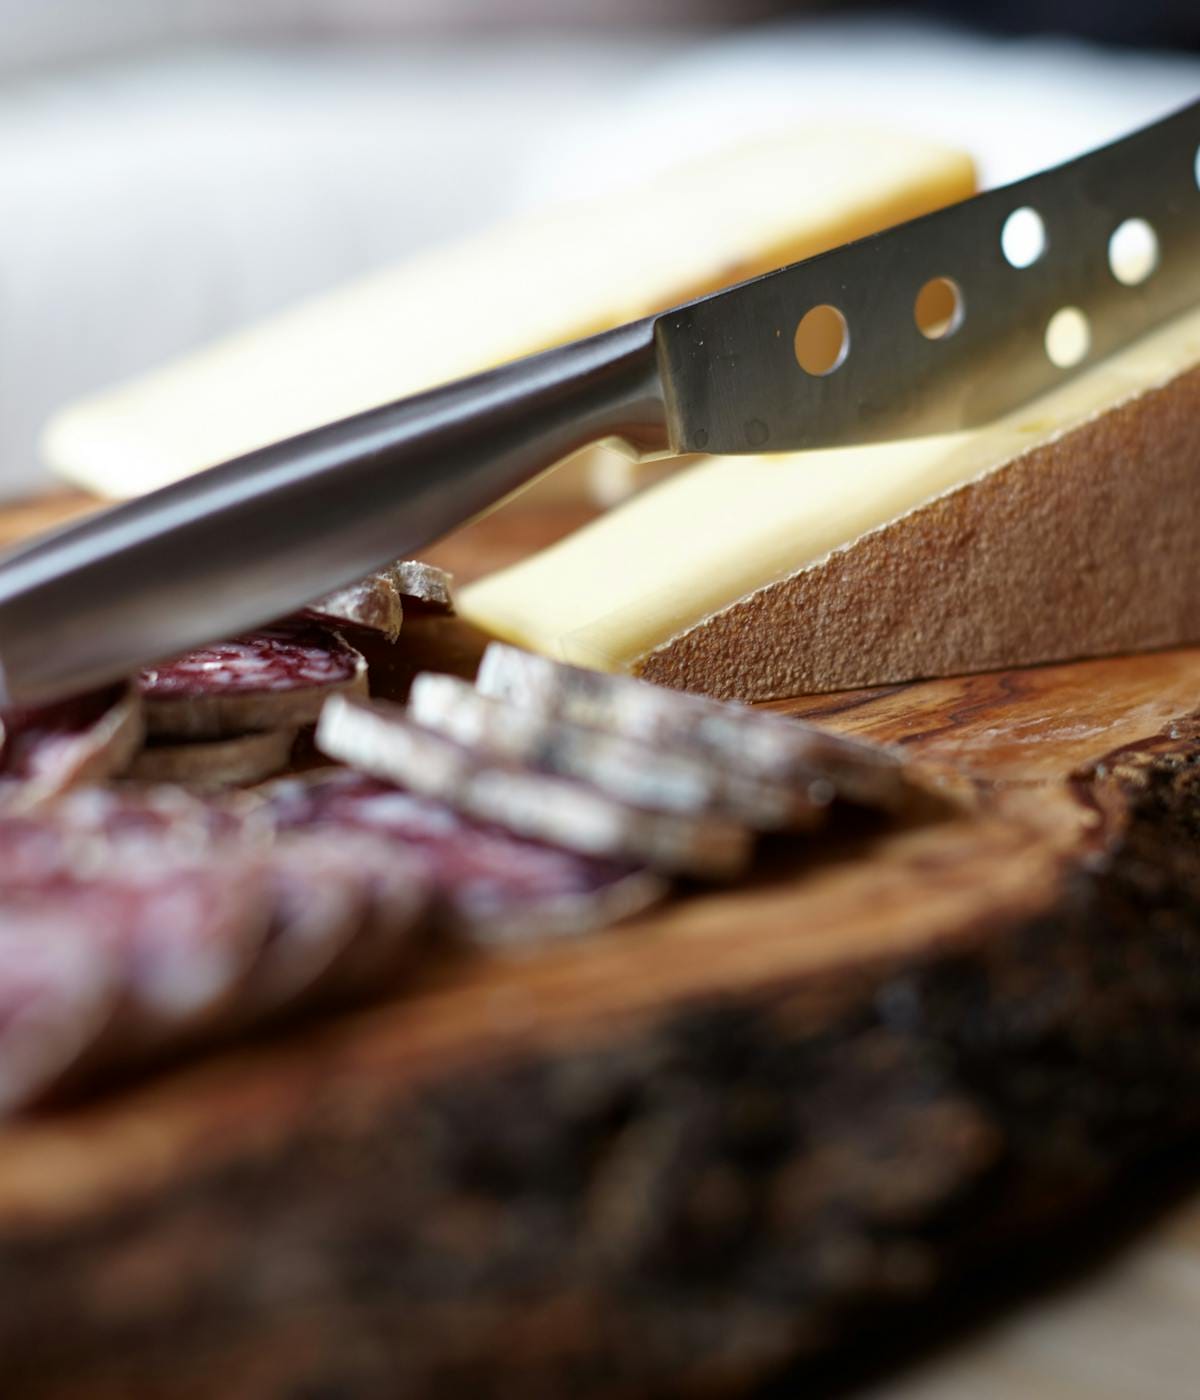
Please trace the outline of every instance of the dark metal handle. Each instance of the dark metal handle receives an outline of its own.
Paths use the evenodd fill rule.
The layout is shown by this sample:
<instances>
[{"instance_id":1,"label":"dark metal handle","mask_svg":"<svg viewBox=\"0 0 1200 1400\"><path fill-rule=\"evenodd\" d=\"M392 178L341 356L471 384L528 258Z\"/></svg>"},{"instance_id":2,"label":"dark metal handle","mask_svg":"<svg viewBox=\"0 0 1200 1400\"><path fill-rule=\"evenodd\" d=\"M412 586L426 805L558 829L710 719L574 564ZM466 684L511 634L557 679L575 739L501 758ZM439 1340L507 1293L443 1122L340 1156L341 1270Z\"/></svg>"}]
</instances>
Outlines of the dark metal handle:
<instances>
[{"instance_id":1,"label":"dark metal handle","mask_svg":"<svg viewBox=\"0 0 1200 1400\"><path fill-rule=\"evenodd\" d=\"M37 703L114 680L143 664L284 615L310 600L428 542L475 516L581 446L616 435L644 454L668 448L651 318L371 411L246 455L63 530L0 562L0 704Z\"/></svg>"}]
</instances>

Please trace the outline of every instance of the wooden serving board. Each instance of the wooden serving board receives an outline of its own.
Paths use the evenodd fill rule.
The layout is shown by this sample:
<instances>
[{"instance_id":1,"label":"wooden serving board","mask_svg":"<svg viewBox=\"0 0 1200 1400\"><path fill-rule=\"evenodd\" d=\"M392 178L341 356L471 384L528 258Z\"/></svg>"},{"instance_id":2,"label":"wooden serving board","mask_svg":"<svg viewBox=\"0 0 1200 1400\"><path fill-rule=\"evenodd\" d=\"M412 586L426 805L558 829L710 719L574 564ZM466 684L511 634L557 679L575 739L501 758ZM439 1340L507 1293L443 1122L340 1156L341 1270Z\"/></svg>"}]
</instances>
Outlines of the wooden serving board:
<instances>
[{"instance_id":1,"label":"wooden serving board","mask_svg":"<svg viewBox=\"0 0 1200 1400\"><path fill-rule=\"evenodd\" d=\"M0 1132L0 1368L7 1396L606 1396L816 1393L829 1382L828 1357L856 1350L875 1329L932 1316L1013 1253L1055 1252L1048 1233L1102 1208L1131 1173L1200 1128L1200 649L813 697L777 706L848 732L903 746L947 805L898 827L845 824L832 839L770 853L749 885L686 895L615 930L517 956L447 955L387 1004L210 1059ZM559 532L578 515L548 507L472 527L432 556L468 575ZM413 646L467 670L478 638L432 622L413 629Z\"/></svg>"}]
</instances>

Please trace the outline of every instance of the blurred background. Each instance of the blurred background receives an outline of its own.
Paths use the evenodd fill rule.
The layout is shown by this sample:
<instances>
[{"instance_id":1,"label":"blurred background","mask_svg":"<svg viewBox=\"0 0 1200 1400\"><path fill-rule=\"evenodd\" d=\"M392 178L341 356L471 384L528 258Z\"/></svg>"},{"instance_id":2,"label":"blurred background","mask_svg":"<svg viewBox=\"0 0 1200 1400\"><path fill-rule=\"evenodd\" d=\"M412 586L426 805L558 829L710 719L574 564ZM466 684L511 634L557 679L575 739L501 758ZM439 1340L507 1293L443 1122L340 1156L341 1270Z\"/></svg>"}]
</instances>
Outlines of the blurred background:
<instances>
[{"instance_id":1,"label":"blurred background","mask_svg":"<svg viewBox=\"0 0 1200 1400\"><path fill-rule=\"evenodd\" d=\"M744 0L253 0L0 0L0 494L12 496L48 485L36 445L44 422L60 404L138 373L323 289L521 211L635 184L668 165L783 125L853 119L885 122L954 142L976 155L984 185L1004 181L1072 154L1200 96L1200 4L1195 0L948 0L896 6Z\"/></svg>"}]
</instances>

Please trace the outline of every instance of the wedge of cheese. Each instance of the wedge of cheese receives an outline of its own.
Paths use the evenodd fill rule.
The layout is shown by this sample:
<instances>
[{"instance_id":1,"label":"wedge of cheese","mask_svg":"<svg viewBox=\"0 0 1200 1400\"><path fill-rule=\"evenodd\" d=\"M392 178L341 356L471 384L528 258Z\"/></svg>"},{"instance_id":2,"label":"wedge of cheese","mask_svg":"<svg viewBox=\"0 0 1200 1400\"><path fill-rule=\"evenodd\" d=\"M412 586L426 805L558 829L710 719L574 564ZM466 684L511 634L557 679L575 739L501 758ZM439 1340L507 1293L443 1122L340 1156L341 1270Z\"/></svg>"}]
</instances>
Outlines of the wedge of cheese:
<instances>
[{"instance_id":1,"label":"wedge of cheese","mask_svg":"<svg viewBox=\"0 0 1200 1400\"><path fill-rule=\"evenodd\" d=\"M689 165L618 202L610 200L560 209L436 251L332 292L132 382L70 406L50 422L44 438L44 459L53 470L77 485L112 499L133 496L248 450L437 384L634 319L967 197L975 189L972 163L959 152L896 132L829 127L792 132Z\"/></svg>"},{"instance_id":2,"label":"wedge of cheese","mask_svg":"<svg viewBox=\"0 0 1200 1400\"><path fill-rule=\"evenodd\" d=\"M667 685L723 697L764 699L1200 640L1200 311L1174 322L1037 401L983 429L932 439L779 456L710 459L653 488L544 552L466 588L459 603L464 616L500 638L593 669L633 672Z\"/></svg>"}]
</instances>

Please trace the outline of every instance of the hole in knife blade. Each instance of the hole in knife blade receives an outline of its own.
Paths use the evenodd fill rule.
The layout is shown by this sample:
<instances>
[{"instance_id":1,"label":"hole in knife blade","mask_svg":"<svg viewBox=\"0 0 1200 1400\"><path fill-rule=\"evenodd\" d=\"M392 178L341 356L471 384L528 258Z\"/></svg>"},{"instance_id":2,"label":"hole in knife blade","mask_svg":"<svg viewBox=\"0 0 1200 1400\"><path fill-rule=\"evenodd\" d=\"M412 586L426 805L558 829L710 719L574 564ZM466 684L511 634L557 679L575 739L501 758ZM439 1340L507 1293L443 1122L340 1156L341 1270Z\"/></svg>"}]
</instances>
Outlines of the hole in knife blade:
<instances>
[{"instance_id":1,"label":"hole in knife blade","mask_svg":"<svg viewBox=\"0 0 1200 1400\"><path fill-rule=\"evenodd\" d=\"M956 281L950 277L938 276L927 281L919 291L914 302L914 320L922 335L931 340L940 340L952 335L962 323L964 308L962 292Z\"/></svg>"},{"instance_id":2,"label":"hole in knife blade","mask_svg":"<svg viewBox=\"0 0 1200 1400\"><path fill-rule=\"evenodd\" d=\"M1023 206L1011 212L1005 221L1001 234L1001 248L1004 256L1011 266L1020 269L1030 267L1040 259L1046 251L1047 239L1045 225L1038 211L1029 206Z\"/></svg>"},{"instance_id":3,"label":"hole in knife blade","mask_svg":"<svg viewBox=\"0 0 1200 1400\"><path fill-rule=\"evenodd\" d=\"M1131 218L1122 222L1113 233L1109 241L1108 251L1110 268L1115 278L1125 286L1136 286L1147 280L1157 267L1159 259L1159 244L1154 228L1143 218Z\"/></svg>"},{"instance_id":4,"label":"hole in knife blade","mask_svg":"<svg viewBox=\"0 0 1200 1400\"><path fill-rule=\"evenodd\" d=\"M1090 325L1087 317L1078 307L1067 306L1057 311L1048 323L1045 335L1046 354L1053 364L1061 368L1071 368L1079 364L1087 355L1090 348Z\"/></svg>"},{"instance_id":5,"label":"hole in knife blade","mask_svg":"<svg viewBox=\"0 0 1200 1400\"><path fill-rule=\"evenodd\" d=\"M848 355L850 341L848 325L842 312L836 307L829 304L821 304L810 309L799 322L794 337L794 351L797 362L806 373L815 376L828 375L840 367Z\"/></svg>"}]
</instances>

